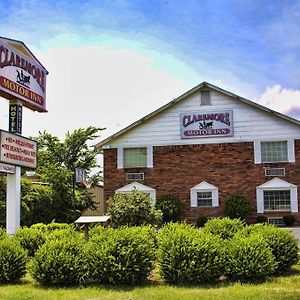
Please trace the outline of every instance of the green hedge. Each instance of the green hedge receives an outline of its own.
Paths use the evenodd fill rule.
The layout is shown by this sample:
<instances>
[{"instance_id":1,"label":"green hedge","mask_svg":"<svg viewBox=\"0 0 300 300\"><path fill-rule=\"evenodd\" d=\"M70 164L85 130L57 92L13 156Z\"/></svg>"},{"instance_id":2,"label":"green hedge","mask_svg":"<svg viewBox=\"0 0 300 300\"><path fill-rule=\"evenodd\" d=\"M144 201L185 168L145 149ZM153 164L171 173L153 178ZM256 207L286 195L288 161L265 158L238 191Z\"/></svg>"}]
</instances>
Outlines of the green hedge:
<instances>
[{"instance_id":1,"label":"green hedge","mask_svg":"<svg viewBox=\"0 0 300 300\"><path fill-rule=\"evenodd\" d=\"M0 227L0 240L1 240L7 237L7 234L5 229Z\"/></svg>"},{"instance_id":2,"label":"green hedge","mask_svg":"<svg viewBox=\"0 0 300 300\"><path fill-rule=\"evenodd\" d=\"M270 248L277 264L276 269L278 273L285 271L298 262L298 252L299 250L297 240L291 232L287 230L281 229L272 225L262 224L253 224L255 225L248 226L238 233L237 232L237 236L249 236L253 234L260 234L264 240Z\"/></svg>"},{"instance_id":3,"label":"green hedge","mask_svg":"<svg viewBox=\"0 0 300 300\"><path fill-rule=\"evenodd\" d=\"M13 283L19 281L26 273L27 252L20 246L18 242L10 238L5 238L0 241L0 283Z\"/></svg>"},{"instance_id":4,"label":"green hedge","mask_svg":"<svg viewBox=\"0 0 300 300\"><path fill-rule=\"evenodd\" d=\"M88 270L87 279L92 282L118 284L136 284L145 281L153 268L155 259L156 241L156 230L152 227L144 226L146 227L127 227L116 229L109 228L99 232L101 234L93 234L85 248L85 264Z\"/></svg>"},{"instance_id":5,"label":"green hedge","mask_svg":"<svg viewBox=\"0 0 300 300\"><path fill-rule=\"evenodd\" d=\"M223 239L227 240L232 238L236 233L244 228L245 224L239 219L230 219L226 217L224 218L217 218L209 219L205 224L203 229L204 231L218 236Z\"/></svg>"},{"instance_id":6,"label":"green hedge","mask_svg":"<svg viewBox=\"0 0 300 300\"><path fill-rule=\"evenodd\" d=\"M161 231L159 235L159 240L158 259L161 276L169 283L184 283L193 284L207 282L211 282L215 280L225 272L226 260L223 242L218 236L214 236L210 234L206 234L195 228L186 224L169 223Z\"/></svg>"},{"instance_id":7,"label":"green hedge","mask_svg":"<svg viewBox=\"0 0 300 300\"><path fill-rule=\"evenodd\" d=\"M272 275L276 267L276 263L273 255L271 250L268 245L260 235L251 235L247 237L237 237L233 239L229 242L228 257L227 263L228 271L227 271L229 275L236 279L243 280L258 280L265 279L269 276Z\"/></svg>"},{"instance_id":8,"label":"green hedge","mask_svg":"<svg viewBox=\"0 0 300 300\"><path fill-rule=\"evenodd\" d=\"M75 285L79 284L81 280L84 280L85 266L83 263L83 254L84 238L74 238L66 237L59 239L50 239L37 251L30 265L30 272L33 278L43 285Z\"/></svg>"},{"instance_id":9,"label":"green hedge","mask_svg":"<svg viewBox=\"0 0 300 300\"><path fill-rule=\"evenodd\" d=\"M181 212L180 201L178 197L173 195L166 195L159 198L157 203L156 206L162 213L162 221L163 223L172 222L170 221L175 222L179 220L181 216Z\"/></svg>"}]
</instances>

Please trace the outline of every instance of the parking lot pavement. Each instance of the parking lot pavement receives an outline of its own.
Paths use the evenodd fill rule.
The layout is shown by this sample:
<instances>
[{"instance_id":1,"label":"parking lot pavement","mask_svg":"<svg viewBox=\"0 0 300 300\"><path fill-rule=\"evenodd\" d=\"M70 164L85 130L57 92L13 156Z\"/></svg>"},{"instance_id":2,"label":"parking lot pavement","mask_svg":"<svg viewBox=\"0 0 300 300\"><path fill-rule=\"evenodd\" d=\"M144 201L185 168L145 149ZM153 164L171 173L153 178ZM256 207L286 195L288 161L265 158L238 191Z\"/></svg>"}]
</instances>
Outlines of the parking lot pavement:
<instances>
[{"instance_id":1,"label":"parking lot pavement","mask_svg":"<svg viewBox=\"0 0 300 300\"><path fill-rule=\"evenodd\" d=\"M285 229L292 231L294 235L295 235L298 240L298 245L300 248L300 227L282 227Z\"/></svg>"}]
</instances>

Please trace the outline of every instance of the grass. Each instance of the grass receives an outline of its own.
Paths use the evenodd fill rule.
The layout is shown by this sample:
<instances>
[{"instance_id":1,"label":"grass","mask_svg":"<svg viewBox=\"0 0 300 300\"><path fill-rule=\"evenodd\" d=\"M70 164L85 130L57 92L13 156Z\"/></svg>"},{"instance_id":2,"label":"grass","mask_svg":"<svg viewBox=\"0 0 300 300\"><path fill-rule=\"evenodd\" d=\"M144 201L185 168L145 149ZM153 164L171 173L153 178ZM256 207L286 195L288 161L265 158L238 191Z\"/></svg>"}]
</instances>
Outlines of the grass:
<instances>
[{"instance_id":1,"label":"grass","mask_svg":"<svg viewBox=\"0 0 300 300\"><path fill-rule=\"evenodd\" d=\"M271 279L263 283L250 284L242 283L224 282L213 285L189 286L170 286L158 280L149 283L142 286L106 286L102 285L90 287L66 288L46 288L39 285L30 277L26 277L20 284L0 286L0 299L11 300L93 300L154 300L158 299L169 300L193 300L197 299L226 300L246 299L265 300L274 300L278 299L283 300L300 300L300 264L293 268L289 274Z\"/></svg>"}]
</instances>

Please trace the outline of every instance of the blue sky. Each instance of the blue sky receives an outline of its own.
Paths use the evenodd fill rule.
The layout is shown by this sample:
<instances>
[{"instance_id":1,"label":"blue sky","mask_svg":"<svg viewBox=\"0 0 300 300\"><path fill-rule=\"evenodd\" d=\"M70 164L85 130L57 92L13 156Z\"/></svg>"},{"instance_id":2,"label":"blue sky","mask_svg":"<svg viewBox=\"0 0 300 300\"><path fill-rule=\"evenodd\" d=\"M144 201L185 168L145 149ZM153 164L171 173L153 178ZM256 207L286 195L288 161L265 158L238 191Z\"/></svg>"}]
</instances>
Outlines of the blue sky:
<instances>
[{"instance_id":1,"label":"blue sky","mask_svg":"<svg viewBox=\"0 0 300 300\"><path fill-rule=\"evenodd\" d=\"M50 72L48 79L48 115L28 112L28 127L24 121L24 126L29 134L34 135L37 129L46 130L58 135L70 130L89 125L109 127L104 136L111 134L183 93L204 80L245 97L300 119L300 1L256 0L249 1L237 0L210 0L160 1L156 0L83 1L0 1L1 18L0 23L0 36L23 40L42 62ZM75 76L88 77L87 81L78 81ZM56 129L52 124L59 124ZM38 128L33 124L39 124Z\"/></svg>"}]
</instances>

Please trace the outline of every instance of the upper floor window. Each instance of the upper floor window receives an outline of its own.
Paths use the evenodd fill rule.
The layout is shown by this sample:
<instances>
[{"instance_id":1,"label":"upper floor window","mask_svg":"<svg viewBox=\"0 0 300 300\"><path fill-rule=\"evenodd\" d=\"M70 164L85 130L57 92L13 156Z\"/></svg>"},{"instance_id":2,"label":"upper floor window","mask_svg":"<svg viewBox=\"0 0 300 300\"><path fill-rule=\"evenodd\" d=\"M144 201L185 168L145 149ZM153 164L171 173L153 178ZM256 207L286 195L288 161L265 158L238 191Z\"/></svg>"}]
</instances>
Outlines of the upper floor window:
<instances>
[{"instance_id":1,"label":"upper floor window","mask_svg":"<svg viewBox=\"0 0 300 300\"><path fill-rule=\"evenodd\" d=\"M152 168L153 166L153 146L142 147L138 146L131 148L121 146L117 148L117 167L118 169L127 168Z\"/></svg>"},{"instance_id":2,"label":"upper floor window","mask_svg":"<svg viewBox=\"0 0 300 300\"><path fill-rule=\"evenodd\" d=\"M144 167L147 167L147 148L124 148L124 168Z\"/></svg>"},{"instance_id":3,"label":"upper floor window","mask_svg":"<svg viewBox=\"0 0 300 300\"><path fill-rule=\"evenodd\" d=\"M287 162L288 160L288 150L287 141L276 141L272 142L261 142L261 161L264 162Z\"/></svg>"},{"instance_id":4,"label":"upper floor window","mask_svg":"<svg viewBox=\"0 0 300 300\"><path fill-rule=\"evenodd\" d=\"M293 139L285 141L254 141L254 156L256 164L265 163L291 162L295 162L295 151L294 140Z\"/></svg>"}]
</instances>

